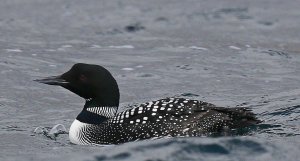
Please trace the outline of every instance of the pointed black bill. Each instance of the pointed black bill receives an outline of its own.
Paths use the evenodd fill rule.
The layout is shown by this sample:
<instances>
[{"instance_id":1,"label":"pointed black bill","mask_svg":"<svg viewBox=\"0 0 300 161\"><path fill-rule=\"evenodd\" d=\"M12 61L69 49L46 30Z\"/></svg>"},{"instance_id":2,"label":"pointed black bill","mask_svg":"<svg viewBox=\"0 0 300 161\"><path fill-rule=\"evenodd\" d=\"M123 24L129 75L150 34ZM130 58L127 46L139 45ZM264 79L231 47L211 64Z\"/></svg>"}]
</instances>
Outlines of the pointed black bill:
<instances>
[{"instance_id":1,"label":"pointed black bill","mask_svg":"<svg viewBox=\"0 0 300 161\"><path fill-rule=\"evenodd\" d=\"M65 80L60 77L62 76L50 76L52 77L48 77L41 79L39 79L33 80L37 82L46 84L51 85L56 85L60 86L68 84L68 83L70 83Z\"/></svg>"}]
</instances>

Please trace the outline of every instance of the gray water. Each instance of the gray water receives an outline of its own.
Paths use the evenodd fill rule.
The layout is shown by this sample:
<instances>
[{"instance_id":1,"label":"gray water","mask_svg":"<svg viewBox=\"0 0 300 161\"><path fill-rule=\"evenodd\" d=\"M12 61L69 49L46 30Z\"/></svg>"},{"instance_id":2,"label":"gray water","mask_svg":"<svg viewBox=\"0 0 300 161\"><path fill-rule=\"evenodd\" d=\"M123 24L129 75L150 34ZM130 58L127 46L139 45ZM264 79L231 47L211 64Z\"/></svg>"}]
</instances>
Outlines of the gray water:
<instances>
[{"instance_id":1,"label":"gray water","mask_svg":"<svg viewBox=\"0 0 300 161\"><path fill-rule=\"evenodd\" d=\"M91 0L87 1L73 0L1 0L0 7L0 130L0 161L18 160L79 160L99 161L103 160L154 161L173 160L177 161L192 160L198 161L203 160L247 160L252 161L256 160L293 161L300 159L300 46L300 23L299 0L257 0L247 1L225 0L193 0L182 1L168 0L107 1ZM174 138L140 141L114 146L84 146L74 145L69 142L67 134L60 134L54 137L47 137L47 134L38 134L33 132L38 126L48 130L59 123L68 128L83 106L84 100L62 88L39 84L33 80L41 77L61 74L78 62L98 64L108 68L119 83L121 95L119 112L131 105L166 97L179 96L207 101L220 106L243 106L252 108L259 118L264 121L262 125L255 127L243 136L187 138Z\"/></svg>"}]
</instances>

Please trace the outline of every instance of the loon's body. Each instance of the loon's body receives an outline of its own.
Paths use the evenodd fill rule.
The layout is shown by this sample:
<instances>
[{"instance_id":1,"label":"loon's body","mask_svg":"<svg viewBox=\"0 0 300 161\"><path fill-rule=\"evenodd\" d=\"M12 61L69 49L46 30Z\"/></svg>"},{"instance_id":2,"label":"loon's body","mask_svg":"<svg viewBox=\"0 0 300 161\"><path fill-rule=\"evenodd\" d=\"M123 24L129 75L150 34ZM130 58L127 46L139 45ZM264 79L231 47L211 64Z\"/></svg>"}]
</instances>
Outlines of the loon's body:
<instances>
[{"instance_id":1,"label":"loon's body","mask_svg":"<svg viewBox=\"0 0 300 161\"><path fill-rule=\"evenodd\" d=\"M217 133L233 129L249 126L260 122L250 110L246 108L231 108L217 107L212 104L200 101L181 98L167 98L142 104L133 108L117 113L119 102L119 90L116 81L106 69L100 66L80 63L73 66L70 71L56 77L51 77L37 81L42 83L61 86L73 92L86 99L85 105L83 109L72 124L70 128L69 136L71 143L84 145L95 144L118 144L131 141L168 136L176 136L180 137L189 136L199 136L208 135L212 133Z\"/></svg>"}]
</instances>

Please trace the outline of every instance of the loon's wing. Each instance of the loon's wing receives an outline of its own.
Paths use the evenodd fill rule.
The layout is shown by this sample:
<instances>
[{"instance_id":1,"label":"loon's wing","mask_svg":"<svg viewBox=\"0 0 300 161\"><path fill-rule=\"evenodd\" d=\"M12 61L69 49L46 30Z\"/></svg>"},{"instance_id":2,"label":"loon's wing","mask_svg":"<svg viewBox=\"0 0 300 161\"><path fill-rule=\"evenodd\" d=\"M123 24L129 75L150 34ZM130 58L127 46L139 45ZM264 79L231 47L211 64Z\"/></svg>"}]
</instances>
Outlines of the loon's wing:
<instances>
[{"instance_id":1,"label":"loon's wing","mask_svg":"<svg viewBox=\"0 0 300 161\"><path fill-rule=\"evenodd\" d=\"M194 113L196 107L197 108L198 101L194 100L190 100L182 98L165 98L167 99L162 99L155 101L145 103L135 107L136 108L129 109L119 113L112 119L113 124L114 123L125 123L134 124L145 123L151 121L157 121L163 118L167 117L179 117L184 114L188 115ZM204 110L206 109L201 109Z\"/></svg>"},{"instance_id":2,"label":"loon's wing","mask_svg":"<svg viewBox=\"0 0 300 161\"><path fill-rule=\"evenodd\" d=\"M245 108L234 108L216 107L215 105L205 102L195 100L191 100L182 98L167 98L159 100L146 103L132 109L127 110L117 114L112 120L113 123L131 124L135 126L139 126L142 127L147 125L150 126L158 126L162 129L176 129L176 136L180 131L184 131L179 135L183 135L187 134L191 136L201 135L201 134L209 132L217 132L221 131L225 128L230 128L228 129L243 127L260 122L255 118L255 116L249 109Z\"/></svg>"},{"instance_id":3,"label":"loon's wing","mask_svg":"<svg viewBox=\"0 0 300 161\"><path fill-rule=\"evenodd\" d=\"M232 128L240 128L245 127L251 125L257 124L263 122L259 120L258 120L255 115L250 108L242 107L227 108L223 107L213 107L212 110L226 115L230 118L229 119L228 121L230 122L229 127Z\"/></svg>"}]
</instances>

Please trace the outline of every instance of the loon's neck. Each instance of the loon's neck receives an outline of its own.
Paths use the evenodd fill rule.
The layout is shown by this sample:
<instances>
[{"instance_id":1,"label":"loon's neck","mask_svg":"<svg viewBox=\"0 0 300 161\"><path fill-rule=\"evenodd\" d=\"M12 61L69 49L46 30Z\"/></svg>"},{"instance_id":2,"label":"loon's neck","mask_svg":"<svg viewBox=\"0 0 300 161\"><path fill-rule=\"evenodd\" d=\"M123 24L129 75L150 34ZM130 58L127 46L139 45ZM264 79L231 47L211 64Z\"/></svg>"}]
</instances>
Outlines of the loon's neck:
<instances>
[{"instance_id":1,"label":"loon's neck","mask_svg":"<svg viewBox=\"0 0 300 161\"><path fill-rule=\"evenodd\" d=\"M81 122L83 123L94 124L100 124L105 121L115 116L116 112L117 112L118 106L113 106L113 105L98 103L100 102L96 100L98 99L94 99L90 98L91 99L86 99L86 101L85 105L83 109L77 117L76 119Z\"/></svg>"}]
</instances>

